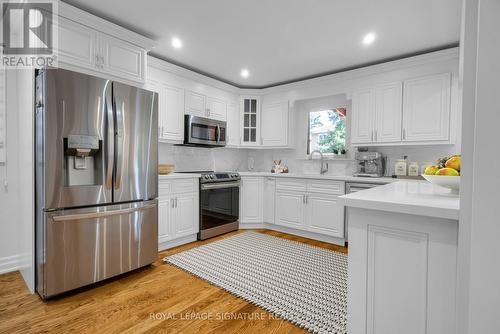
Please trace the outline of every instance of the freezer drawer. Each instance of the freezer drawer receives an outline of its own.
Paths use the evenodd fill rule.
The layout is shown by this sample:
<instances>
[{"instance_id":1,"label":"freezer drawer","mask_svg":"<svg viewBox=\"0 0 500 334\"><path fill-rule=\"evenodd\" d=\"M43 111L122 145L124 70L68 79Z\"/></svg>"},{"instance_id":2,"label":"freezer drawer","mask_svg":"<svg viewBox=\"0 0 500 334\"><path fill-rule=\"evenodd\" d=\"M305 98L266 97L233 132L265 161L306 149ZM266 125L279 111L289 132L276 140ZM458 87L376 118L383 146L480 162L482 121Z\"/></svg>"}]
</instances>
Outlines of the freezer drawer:
<instances>
[{"instance_id":1,"label":"freezer drawer","mask_svg":"<svg viewBox=\"0 0 500 334\"><path fill-rule=\"evenodd\" d=\"M158 232L157 221L157 200L150 201L65 211L45 214L46 233L44 238L46 253L37 255L43 258L38 268L39 272L37 286L38 291L42 297L47 298L69 290L97 282L152 263L157 259Z\"/></svg>"}]
</instances>

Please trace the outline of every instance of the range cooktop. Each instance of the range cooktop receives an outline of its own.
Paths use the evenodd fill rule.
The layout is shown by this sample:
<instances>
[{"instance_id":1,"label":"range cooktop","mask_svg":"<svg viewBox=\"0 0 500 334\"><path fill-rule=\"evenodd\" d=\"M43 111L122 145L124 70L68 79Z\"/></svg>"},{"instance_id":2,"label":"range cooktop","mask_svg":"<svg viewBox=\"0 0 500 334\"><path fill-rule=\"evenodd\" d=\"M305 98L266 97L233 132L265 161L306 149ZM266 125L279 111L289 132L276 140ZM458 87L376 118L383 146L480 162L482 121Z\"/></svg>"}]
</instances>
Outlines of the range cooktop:
<instances>
[{"instance_id":1,"label":"range cooktop","mask_svg":"<svg viewBox=\"0 0 500 334\"><path fill-rule=\"evenodd\" d=\"M218 182L235 181L240 180L240 176L238 172L224 172L204 171L188 171L180 173L190 173L201 174L200 183L211 183Z\"/></svg>"}]
</instances>

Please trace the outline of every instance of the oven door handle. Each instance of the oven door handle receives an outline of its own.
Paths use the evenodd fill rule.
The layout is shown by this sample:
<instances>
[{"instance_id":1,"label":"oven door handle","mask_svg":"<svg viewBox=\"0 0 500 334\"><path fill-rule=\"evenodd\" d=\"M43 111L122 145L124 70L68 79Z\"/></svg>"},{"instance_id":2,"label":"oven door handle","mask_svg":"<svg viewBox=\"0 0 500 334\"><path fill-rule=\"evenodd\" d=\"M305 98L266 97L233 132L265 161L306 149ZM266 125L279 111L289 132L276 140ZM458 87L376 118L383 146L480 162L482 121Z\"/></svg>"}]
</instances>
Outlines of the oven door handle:
<instances>
[{"instance_id":1,"label":"oven door handle","mask_svg":"<svg viewBox=\"0 0 500 334\"><path fill-rule=\"evenodd\" d=\"M216 142L219 143L220 143L220 127L218 124L216 127Z\"/></svg>"},{"instance_id":2,"label":"oven door handle","mask_svg":"<svg viewBox=\"0 0 500 334\"><path fill-rule=\"evenodd\" d=\"M202 184L201 186L201 190L221 189L228 188L232 188L241 186L239 181L237 182L228 182L213 184Z\"/></svg>"}]
</instances>

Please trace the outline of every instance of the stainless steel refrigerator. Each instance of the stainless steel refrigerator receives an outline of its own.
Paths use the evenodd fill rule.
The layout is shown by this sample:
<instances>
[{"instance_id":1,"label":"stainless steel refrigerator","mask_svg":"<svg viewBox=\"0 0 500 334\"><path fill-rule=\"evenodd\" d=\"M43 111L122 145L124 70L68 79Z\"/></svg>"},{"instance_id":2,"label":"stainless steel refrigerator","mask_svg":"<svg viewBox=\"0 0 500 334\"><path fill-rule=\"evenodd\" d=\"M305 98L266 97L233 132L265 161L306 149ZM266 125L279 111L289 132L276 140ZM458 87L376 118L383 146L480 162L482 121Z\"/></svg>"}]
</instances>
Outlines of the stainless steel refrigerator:
<instances>
[{"instance_id":1,"label":"stainless steel refrigerator","mask_svg":"<svg viewBox=\"0 0 500 334\"><path fill-rule=\"evenodd\" d=\"M103 280L152 263L157 257L157 189L158 185L157 162L158 97L156 93L116 82L61 69L48 69L39 72L36 77L36 125L35 130L36 212L36 288L41 297L46 298L80 287Z\"/></svg>"}]
</instances>

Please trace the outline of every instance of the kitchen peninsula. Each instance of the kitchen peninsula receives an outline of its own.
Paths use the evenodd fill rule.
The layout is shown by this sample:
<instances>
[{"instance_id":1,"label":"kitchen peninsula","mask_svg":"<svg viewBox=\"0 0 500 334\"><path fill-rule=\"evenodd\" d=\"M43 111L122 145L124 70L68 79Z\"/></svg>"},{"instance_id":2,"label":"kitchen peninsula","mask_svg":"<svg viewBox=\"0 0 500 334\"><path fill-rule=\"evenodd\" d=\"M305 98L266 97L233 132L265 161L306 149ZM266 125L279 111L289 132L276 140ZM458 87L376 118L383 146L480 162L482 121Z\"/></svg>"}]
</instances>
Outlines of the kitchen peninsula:
<instances>
[{"instance_id":1,"label":"kitchen peninsula","mask_svg":"<svg viewBox=\"0 0 500 334\"><path fill-rule=\"evenodd\" d=\"M367 190L338 197L339 201L346 206L348 218L347 222L349 238L348 295L348 330L349 334L368 333L451 333L455 333L455 310L459 196L425 181L399 181Z\"/></svg>"}]
</instances>

